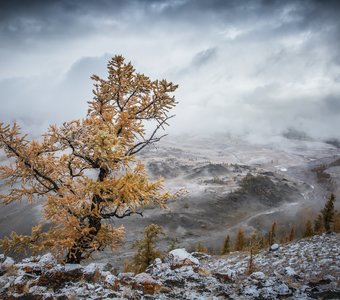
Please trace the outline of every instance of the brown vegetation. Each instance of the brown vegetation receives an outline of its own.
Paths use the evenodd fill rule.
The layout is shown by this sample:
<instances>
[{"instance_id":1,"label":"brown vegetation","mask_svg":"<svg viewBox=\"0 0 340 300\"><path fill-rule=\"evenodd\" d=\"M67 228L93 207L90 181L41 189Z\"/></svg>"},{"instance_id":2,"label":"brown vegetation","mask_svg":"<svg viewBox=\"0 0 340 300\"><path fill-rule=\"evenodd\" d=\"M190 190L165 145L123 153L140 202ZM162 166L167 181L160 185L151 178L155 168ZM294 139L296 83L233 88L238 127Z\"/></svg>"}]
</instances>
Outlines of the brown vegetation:
<instances>
[{"instance_id":1,"label":"brown vegetation","mask_svg":"<svg viewBox=\"0 0 340 300\"><path fill-rule=\"evenodd\" d=\"M144 272L149 265L153 262L155 258L162 256L162 252L156 247L156 240L159 236L159 235L163 234L163 229L159 226L155 224L151 224L144 228L144 238L135 242L132 247L136 249L136 253L133 258L131 262L126 261L124 267L126 272L130 272L139 273Z\"/></svg>"}]
</instances>

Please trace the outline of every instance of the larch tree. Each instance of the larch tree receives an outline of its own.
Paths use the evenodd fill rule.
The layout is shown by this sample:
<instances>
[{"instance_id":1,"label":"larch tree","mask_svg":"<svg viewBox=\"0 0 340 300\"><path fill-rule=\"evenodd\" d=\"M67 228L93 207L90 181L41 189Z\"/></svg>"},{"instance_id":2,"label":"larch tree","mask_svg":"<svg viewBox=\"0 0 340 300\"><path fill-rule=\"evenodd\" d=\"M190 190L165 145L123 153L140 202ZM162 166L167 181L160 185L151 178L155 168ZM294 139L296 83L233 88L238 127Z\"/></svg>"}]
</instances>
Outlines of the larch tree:
<instances>
[{"instance_id":1,"label":"larch tree","mask_svg":"<svg viewBox=\"0 0 340 300\"><path fill-rule=\"evenodd\" d=\"M204 244L204 243L200 241L198 242L197 243L195 247L195 251L197 252L204 253L208 254L209 250L208 249Z\"/></svg>"},{"instance_id":2,"label":"larch tree","mask_svg":"<svg viewBox=\"0 0 340 300\"><path fill-rule=\"evenodd\" d=\"M137 251L132 260L130 264L130 270L136 273L140 273L145 271L146 269L156 258L161 257L162 253L156 246L156 240L163 232L163 228L155 224L151 224L144 228L144 238L135 242L133 246Z\"/></svg>"},{"instance_id":3,"label":"larch tree","mask_svg":"<svg viewBox=\"0 0 340 300\"><path fill-rule=\"evenodd\" d=\"M316 234L320 234L324 231L323 222L323 218L321 212L314 221L314 233Z\"/></svg>"},{"instance_id":4,"label":"larch tree","mask_svg":"<svg viewBox=\"0 0 340 300\"><path fill-rule=\"evenodd\" d=\"M332 193L331 193L323 209L321 211L321 215L322 213L324 227L327 233L330 233L331 231L331 223L335 222L334 221L335 210L334 205L335 199L336 199L334 194Z\"/></svg>"},{"instance_id":5,"label":"larch tree","mask_svg":"<svg viewBox=\"0 0 340 300\"><path fill-rule=\"evenodd\" d=\"M244 249L246 241L246 239L243 228L241 227L239 227L238 232L236 237L235 246L235 251L242 251Z\"/></svg>"},{"instance_id":6,"label":"larch tree","mask_svg":"<svg viewBox=\"0 0 340 300\"><path fill-rule=\"evenodd\" d=\"M253 254L254 254L258 252L262 247L263 249L263 237L261 233L256 231L254 231L250 234L249 241L249 246L251 250L252 248Z\"/></svg>"},{"instance_id":7,"label":"larch tree","mask_svg":"<svg viewBox=\"0 0 340 300\"><path fill-rule=\"evenodd\" d=\"M292 226L289 233L288 237L288 241L293 241L295 238L295 228Z\"/></svg>"},{"instance_id":8,"label":"larch tree","mask_svg":"<svg viewBox=\"0 0 340 300\"><path fill-rule=\"evenodd\" d=\"M276 238L276 230L277 226L276 222L273 222L270 230L268 233L268 245L271 246L274 242L275 244Z\"/></svg>"},{"instance_id":9,"label":"larch tree","mask_svg":"<svg viewBox=\"0 0 340 300\"><path fill-rule=\"evenodd\" d=\"M311 220L307 220L304 227L303 235L304 239L305 237L309 237L313 236L314 233L312 224Z\"/></svg>"},{"instance_id":10,"label":"larch tree","mask_svg":"<svg viewBox=\"0 0 340 300\"><path fill-rule=\"evenodd\" d=\"M6 251L29 249L35 253L48 249L68 263L77 263L89 257L93 252L110 246L114 249L120 245L123 239L124 227L112 227L110 219L127 217L136 214L142 215L143 206L153 203L164 207L168 199L177 196L164 191L162 178L155 181L150 181L143 165L135 155L148 146L159 141L164 135L159 135L171 117L170 111L177 104L172 94L178 87L167 80L151 80L143 74L137 73L131 64L126 62L122 56L114 56L107 65L108 76L105 80L95 75L91 77L94 81L93 98L89 103L88 113L84 119L67 122L61 126L51 125L40 140L29 140L26 135L22 135L19 126L15 123L11 125L0 124L0 146L5 152L11 163L0 166L0 179L12 188L7 194L1 195L1 200L6 204L25 199L32 201L43 198L43 217L48 223L48 230L42 231L42 222L33 227L31 236L22 236L15 233L1 241L2 248ZM147 121L154 127L151 131L144 129Z\"/></svg>"},{"instance_id":11,"label":"larch tree","mask_svg":"<svg viewBox=\"0 0 340 300\"><path fill-rule=\"evenodd\" d=\"M228 234L224 240L223 245L221 251L221 255L225 255L230 253L231 249L230 241L230 237Z\"/></svg>"}]
</instances>

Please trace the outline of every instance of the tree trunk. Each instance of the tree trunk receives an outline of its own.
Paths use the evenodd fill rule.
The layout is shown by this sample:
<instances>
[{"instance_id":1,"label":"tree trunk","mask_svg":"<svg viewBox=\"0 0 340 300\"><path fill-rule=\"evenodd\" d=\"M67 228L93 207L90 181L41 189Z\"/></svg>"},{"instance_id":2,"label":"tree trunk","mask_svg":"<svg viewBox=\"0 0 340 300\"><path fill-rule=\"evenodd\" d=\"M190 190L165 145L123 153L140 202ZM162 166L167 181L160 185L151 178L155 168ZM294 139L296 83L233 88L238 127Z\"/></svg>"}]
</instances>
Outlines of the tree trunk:
<instances>
[{"instance_id":1,"label":"tree trunk","mask_svg":"<svg viewBox=\"0 0 340 300\"><path fill-rule=\"evenodd\" d=\"M93 240L100 230L101 228L101 220L103 219L96 216L90 215L87 216L88 222L88 228L91 228L89 234L80 237L73 245L68 252L65 259L65 263L73 263L75 264L80 263L81 260L85 259L84 255L89 251L93 250L91 244ZM94 195L92 201L91 210L93 210L103 201L100 195ZM108 171L106 168L101 168L97 180L99 182L101 182L107 177Z\"/></svg>"},{"instance_id":2,"label":"tree trunk","mask_svg":"<svg viewBox=\"0 0 340 300\"><path fill-rule=\"evenodd\" d=\"M75 264L79 264L81 262L83 255L83 253L75 243L69 251L64 261L65 261L65 263Z\"/></svg>"},{"instance_id":3,"label":"tree trunk","mask_svg":"<svg viewBox=\"0 0 340 300\"><path fill-rule=\"evenodd\" d=\"M89 254L93 249L91 246L91 244L101 228L101 218L96 217L92 216L89 216L88 219L89 223L88 227L92 229L89 234L83 236L78 239L73 245L68 252L66 256L65 261L66 263L70 263L79 264L81 260L85 259L86 258L86 254Z\"/></svg>"}]
</instances>

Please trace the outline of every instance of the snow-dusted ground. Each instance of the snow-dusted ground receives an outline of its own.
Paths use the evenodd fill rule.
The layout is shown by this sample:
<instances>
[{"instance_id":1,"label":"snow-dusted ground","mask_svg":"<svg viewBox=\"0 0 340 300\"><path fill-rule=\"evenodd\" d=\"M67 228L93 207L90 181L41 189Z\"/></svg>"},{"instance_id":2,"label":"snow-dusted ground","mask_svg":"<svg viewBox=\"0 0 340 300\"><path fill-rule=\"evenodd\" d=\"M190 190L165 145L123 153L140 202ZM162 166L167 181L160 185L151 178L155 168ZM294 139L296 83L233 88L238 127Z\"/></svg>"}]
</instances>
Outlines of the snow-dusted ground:
<instances>
[{"instance_id":1,"label":"snow-dusted ground","mask_svg":"<svg viewBox=\"0 0 340 300\"><path fill-rule=\"evenodd\" d=\"M11 258L0 255L0 299L189 299L323 299L340 299L340 234L335 234L323 235L301 240L279 246L275 251L264 250L255 255L253 270L249 273L249 252L235 252L225 256L211 256L201 253L194 253L190 254L184 249L177 249L170 252L163 260L157 258L146 272L136 275L129 273L112 274L114 263L110 261L106 264L90 264L86 266L76 265L59 265L50 254L37 257L32 257L16 263Z\"/></svg>"}]
</instances>

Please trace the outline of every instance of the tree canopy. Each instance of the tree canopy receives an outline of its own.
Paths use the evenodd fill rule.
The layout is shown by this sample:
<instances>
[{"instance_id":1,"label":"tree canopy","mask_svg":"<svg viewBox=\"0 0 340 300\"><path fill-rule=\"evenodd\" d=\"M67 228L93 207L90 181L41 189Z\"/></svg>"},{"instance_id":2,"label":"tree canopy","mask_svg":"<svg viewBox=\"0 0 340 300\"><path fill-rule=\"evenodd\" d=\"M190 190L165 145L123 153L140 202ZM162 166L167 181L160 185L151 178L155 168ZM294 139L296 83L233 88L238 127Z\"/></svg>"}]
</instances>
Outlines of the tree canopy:
<instances>
[{"instance_id":1,"label":"tree canopy","mask_svg":"<svg viewBox=\"0 0 340 300\"><path fill-rule=\"evenodd\" d=\"M29 249L37 253L47 248L67 262L77 263L86 258L94 251L110 246L114 249L122 243L124 227L114 227L108 220L114 218L122 218L135 214L142 214L141 209L145 204L156 203L163 207L168 199L175 196L163 191L163 178L150 182L143 164L136 155L146 147L159 141L165 135L159 135L171 117L170 111L176 104L175 98L172 94L178 86L165 80L152 80L143 74L137 73L131 64L126 62L122 56L114 56L107 65L108 76L105 80L96 75L91 76L94 81L93 98L89 103L88 113L84 119L66 122L61 126L51 125L40 140L29 140L16 123L9 125L0 124L0 146L5 152L11 163L0 166L0 179L11 187L8 193L0 196L2 201L9 203L26 199L33 201L43 198L43 215L48 224L48 230L42 230L43 222L36 225L32 230L32 236L22 236L15 233L0 242L5 251ZM145 127L146 122L151 122L153 129L149 132Z\"/></svg>"}]
</instances>

